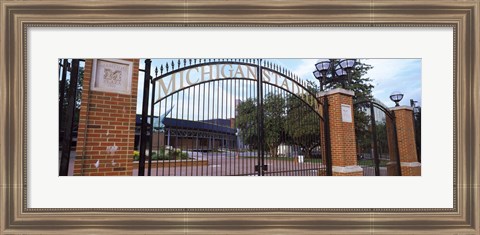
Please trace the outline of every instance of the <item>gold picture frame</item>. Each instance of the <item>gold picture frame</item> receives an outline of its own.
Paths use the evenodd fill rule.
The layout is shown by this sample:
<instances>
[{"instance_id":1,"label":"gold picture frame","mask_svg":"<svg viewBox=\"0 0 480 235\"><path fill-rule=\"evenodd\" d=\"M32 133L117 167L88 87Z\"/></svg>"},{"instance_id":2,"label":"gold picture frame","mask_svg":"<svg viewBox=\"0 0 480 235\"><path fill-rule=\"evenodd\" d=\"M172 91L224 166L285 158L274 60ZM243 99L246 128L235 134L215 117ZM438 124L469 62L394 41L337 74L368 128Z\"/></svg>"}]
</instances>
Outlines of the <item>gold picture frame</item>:
<instances>
[{"instance_id":1,"label":"gold picture frame","mask_svg":"<svg viewBox=\"0 0 480 235\"><path fill-rule=\"evenodd\" d=\"M418 1L396 0L308 1L239 0L225 1L106 1L26 1L0 0L0 176L0 234L58 233L69 234L77 233L184 234L300 234L340 233L382 234L423 233L446 234L480 234L480 186L480 127L478 123L480 112L479 103L480 43L480 0L422 0ZM277 26L300 27L308 26L323 27L407 27L452 27L454 31L454 89L454 207L450 209L433 208L429 209L251 209L102 209L33 209L26 206L27 191L26 164L27 155L26 100L26 31L28 27L49 27L53 26L124 27L173 26L180 27L238 27L253 26L258 27Z\"/></svg>"}]
</instances>

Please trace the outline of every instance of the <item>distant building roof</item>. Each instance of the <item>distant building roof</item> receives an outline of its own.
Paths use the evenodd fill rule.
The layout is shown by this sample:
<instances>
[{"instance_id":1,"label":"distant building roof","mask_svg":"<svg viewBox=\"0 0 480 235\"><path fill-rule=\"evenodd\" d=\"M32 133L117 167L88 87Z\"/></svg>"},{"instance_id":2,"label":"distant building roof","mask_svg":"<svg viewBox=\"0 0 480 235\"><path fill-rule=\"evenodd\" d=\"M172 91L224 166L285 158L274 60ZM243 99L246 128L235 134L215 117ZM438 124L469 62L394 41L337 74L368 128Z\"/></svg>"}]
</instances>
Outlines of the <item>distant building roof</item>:
<instances>
[{"instance_id":1,"label":"distant building roof","mask_svg":"<svg viewBox=\"0 0 480 235\"><path fill-rule=\"evenodd\" d=\"M169 118L165 118L163 123L165 124L165 128L169 128L188 129L205 131L221 133L232 134L234 135L236 133L236 129L230 127L230 119L217 119L197 121ZM141 125L141 115L136 114L136 125L139 126ZM158 120L158 115L153 118ZM148 124L150 121L148 118Z\"/></svg>"}]
</instances>

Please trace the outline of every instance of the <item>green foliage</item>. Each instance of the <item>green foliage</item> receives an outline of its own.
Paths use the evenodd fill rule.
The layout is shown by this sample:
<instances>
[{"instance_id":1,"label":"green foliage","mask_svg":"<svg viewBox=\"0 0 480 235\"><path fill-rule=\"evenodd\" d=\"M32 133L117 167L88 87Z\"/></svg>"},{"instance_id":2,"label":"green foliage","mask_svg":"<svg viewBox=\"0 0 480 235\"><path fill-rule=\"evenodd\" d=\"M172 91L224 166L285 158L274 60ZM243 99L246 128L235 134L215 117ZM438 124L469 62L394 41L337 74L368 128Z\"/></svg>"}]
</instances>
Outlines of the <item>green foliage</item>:
<instances>
[{"instance_id":1,"label":"green foliage","mask_svg":"<svg viewBox=\"0 0 480 235\"><path fill-rule=\"evenodd\" d=\"M354 109L355 125L355 130L357 146L357 153L361 154L366 153L370 153L372 145L371 132L371 126L370 111L369 106L361 106Z\"/></svg>"},{"instance_id":2,"label":"green foliage","mask_svg":"<svg viewBox=\"0 0 480 235\"><path fill-rule=\"evenodd\" d=\"M139 152L138 151L134 151L133 153L133 157L134 161L138 161L140 157L139 154Z\"/></svg>"},{"instance_id":3,"label":"green foliage","mask_svg":"<svg viewBox=\"0 0 480 235\"><path fill-rule=\"evenodd\" d=\"M305 149L308 158L312 149L319 145L320 120L315 111L299 98L292 95L284 96L276 94L267 94L264 100L264 131L265 149L269 151L272 157L278 157L278 146L283 143L288 143L294 145L299 145ZM240 136L243 142L253 148L257 148L258 139L256 122L257 118L257 106L253 99L247 99L238 106L237 126L240 130Z\"/></svg>"},{"instance_id":4,"label":"green foliage","mask_svg":"<svg viewBox=\"0 0 480 235\"><path fill-rule=\"evenodd\" d=\"M375 130L376 128L377 144L377 149L379 157L380 158L390 158L388 141L387 128L385 117L381 118L383 119L377 120L376 121L376 125ZM380 118L377 115L376 118Z\"/></svg>"},{"instance_id":5,"label":"green foliage","mask_svg":"<svg viewBox=\"0 0 480 235\"><path fill-rule=\"evenodd\" d=\"M319 136L320 132L320 119L316 112L312 108L306 104L300 99L292 95L287 97L287 110L285 130L289 138L289 143L301 146L305 151L306 158L309 158L311 155L311 151L316 147L320 145L320 140Z\"/></svg>"},{"instance_id":6,"label":"green foliage","mask_svg":"<svg viewBox=\"0 0 480 235\"><path fill-rule=\"evenodd\" d=\"M278 146L285 140L285 120L286 116L285 109L285 99L280 95L271 93L266 95L263 106L264 112L264 136L266 149L270 151L271 156L276 157L277 155ZM251 99L247 99L237 107L238 112L237 121L236 119L237 126L240 130L240 136L243 142L248 145L253 149L258 148L257 113L257 105L255 100Z\"/></svg>"},{"instance_id":7,"label":"green foliage","mask_svg":"<svg viewBox=\"0 0 480 235\"><path fill-rule=\"evenodd\" d=\"M265 97L264 102L264 136L265 142L270 153L272 157L277 157L278 146L285 141L285 129L286 115L285 111L286 105L285 100L282 96L278 94L274 94L270 93Z\"/></svg>"},{"instance_id":8,"label":"green foliage","mask_svg":"<svg viewBox=\"0 0 480 235\"><path fill-rule=\"evenodd\" d=\"M365 77L368 71L374 67L364 63L359 62L355 68L352 72L351 79L351 83L347 83L345 88L348 90L352 90L355 93L354 102L360 100L369 100L373 98L372 91L374 87L371 83L372 81L369 77ZM326 85L325 91L336 88L341 87L341 83L330 83Z\"/></svg>"},{"instance_id":9,"label":"green foliage","mask_svg":"<svg viewBox=\"0 0 480 235\"><path fill-rule=\"evenodd\" d=\"M257 144L258 137L257 130L257 108L256 101L250 98L240 103L237 108L238 114L236 118L236 126L240 131L239 135L243 142L244 143L250 146L250 148L255 149L258 147Z\"/></svg>"}]
</instances>

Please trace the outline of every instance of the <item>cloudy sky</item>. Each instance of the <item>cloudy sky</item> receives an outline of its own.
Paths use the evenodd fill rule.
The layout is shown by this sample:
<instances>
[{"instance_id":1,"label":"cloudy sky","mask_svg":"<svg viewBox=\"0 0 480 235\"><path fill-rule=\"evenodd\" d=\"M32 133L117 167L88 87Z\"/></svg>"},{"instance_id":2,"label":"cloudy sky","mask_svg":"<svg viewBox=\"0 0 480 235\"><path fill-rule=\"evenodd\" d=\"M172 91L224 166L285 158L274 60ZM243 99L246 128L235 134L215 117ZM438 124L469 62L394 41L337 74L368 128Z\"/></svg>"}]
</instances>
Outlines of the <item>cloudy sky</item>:
<instances>
[{"instance_id":1,"label":"cloudy sky","mask_svg":"<svg viewBox=\"0 0 480 235\"><path fill-rule=\"evenodd\" d=\"M393 91L398 91L404 94L404 97L400 104L410 106L410 99L417 101L417 105L421 106L421 78L421 59L361 59L361 62L374 66L365 76L371 78L374 86L373 93L374 97L388 106L394 106L394 104L389 98ZM288 69L298 75L301 79L313 81L317 82L312 73L315 69L315 64L321 59L266 59ZM143 72L140 71L138 91L137 113L141 114L141 105L143 94ZM158 66L172 60L152 59L152 76L154 76L153 69ZM140 66L143 70L145 60L141 60Z\"/></svg>"}]
</instances>

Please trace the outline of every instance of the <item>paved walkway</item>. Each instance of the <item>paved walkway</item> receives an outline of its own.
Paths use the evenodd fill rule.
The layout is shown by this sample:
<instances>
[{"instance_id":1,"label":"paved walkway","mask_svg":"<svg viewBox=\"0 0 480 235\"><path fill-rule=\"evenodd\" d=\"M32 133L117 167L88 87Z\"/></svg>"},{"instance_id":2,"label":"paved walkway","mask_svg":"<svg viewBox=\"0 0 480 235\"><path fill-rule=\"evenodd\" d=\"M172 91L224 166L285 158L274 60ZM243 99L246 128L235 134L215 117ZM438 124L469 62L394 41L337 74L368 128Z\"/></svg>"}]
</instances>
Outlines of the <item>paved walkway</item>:
<instances>
[{"instance_id":1,"label":"paved walkway","mask_svg":"<svg viewBox=\"0 0 480 235\"><path fill-rule=\"evenodd\" d=\"M192 162L199 160L208 160L208 166L180 166L180 163L176 166L163 168L160 165L157 169L156 160L152 161L151 176L225 176L232 175L255 176L259 173L255 172L255 167L258 163L257 152L188 152ZM308 162L298 163L298 160L291 157L282 157L272 158L266 157L265 164L269 167L265 175L274 176L316 176L320 174L325 174L325 167L318 162L314 163ZM69 176L73 176L74 163L76 155L75 151L71 151L69 165ZM138 173L138 169L134 169L132 175L137 177ZM60 164L61 152L59 152L59 166ZM145 171L146 175L148 171L148 163ZM160 159L159 163L163 162Z\"/></svg>"},{"instance_id":2,"label":"paved walkway","mask_svg":"<svg viewBox=\"0 0 480 235\"><path fill-rule=\"evenodd\" d=\"M173 167L167 167L163 168L161 164L157 167L156 160L152 161L151 176L222 176L233 175L256 176L255 167L258 163L256 156L257 152L242 152L237 154L236 152L189 152L189 156L193 158L191 160L193 164L197 160L208 160L208 166L182 166L178 165ZM289 157L284 157L270 158L266 157L265 164L269 167L265 175L278 176L315 176L321 174L319 171L324 172L324 166L317 162L315 163L308 162L298 163L297 159ZM134 168L133 175L138 175L138 170ZM148 173L148 165L145 172ZM163 162L160 159L159 163Z\"/></svg>"}]
</instances>

